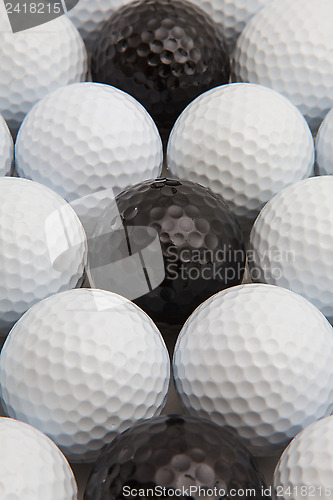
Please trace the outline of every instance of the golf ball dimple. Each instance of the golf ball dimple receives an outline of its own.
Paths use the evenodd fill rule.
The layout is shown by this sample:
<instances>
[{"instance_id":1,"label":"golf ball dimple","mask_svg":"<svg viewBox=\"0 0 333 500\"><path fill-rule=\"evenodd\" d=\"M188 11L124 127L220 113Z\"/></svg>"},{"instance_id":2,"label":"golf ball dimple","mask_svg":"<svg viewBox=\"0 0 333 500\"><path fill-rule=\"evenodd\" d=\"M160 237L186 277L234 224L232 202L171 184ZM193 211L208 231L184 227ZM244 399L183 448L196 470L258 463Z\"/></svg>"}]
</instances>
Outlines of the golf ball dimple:
<instances>
[{"instance_id":1,"label":"golf ball dimple","mask_svg":"<svg viewBox=\"0 0 333 500\"><path fill-rule=\"evenodd\" d=\"M181 497L201 498L205 491L212 499L227 498L242 498L242 491L254 491L256 500L264 498L262 494L265 484L255 464L252 456L239 440L215 424L195 417L174 415L154 418L137 424L120 435L104 450L97 461L90 478L85 493L84 500L102 500L121 499L129 491L145 491L148 498L150 489L165 491L169 497L185 492Z\"/></svg>"},{"instance_id":2,"label":"golf ball dimple","mask_svg":"<svg viewBox=\"0 0 333 500\"><path fill-rule=\"evenodd\" d=\"M193 0L191 1L207 12L219 26L225 38L230 54L232 52L239 36L250 19L260 10L272 0Z\"/></svg>"},{"instance_id":3,"label":"golf ball dimple","mask_svg":"<svg viewBox=\"0 0 333 500\"><path fill-rule=\"evenodd\" d=\"M319 129L318 134L316 140L316 163L317 171L319 175L333 175L333 108L326 116L321 125Z\"/></svg>"},{"instance_id":4,"label":"golf ball dimple","mask_svg":"<svg viewBox=\"0 0 333 500\"><path fill-rule=\"evenodd\" d=\"M333 434L333 417L329 416L311 424L295 437L283 453L277 466L274 473L274 488L275 492L274 499L280 498L283 500L299 500L303 499L308 500L312 498L319 498L324 494L329 498L333 493L333 478L332 474L333 466L332 438Z\"/></svg>"},{"instance_id":5,"label":"golf ball dimple","mask_svg":"<svg viewBox=\"0 0 333 500\"><path fill-rule=\"evenodd\" d=\"M61 86L71 83L85 80L88 71L86 51L82 39L74 25L65 15L47 23L47 28L42 25L17 33L12 32L5 12L1 11L0 18L0 111L7 122L11 132L15 136L21 123L34 104L50 92Z\"/></svg>"},{"instance_id":6,"label":"golf ball dimple","mask_svg":"<svg viewBox=\"0 0 333 500\"><path fill-rule=\"evenodd\" d=\"M127 5L116 11L105 24L96 43L92 58L92 77L94 81L111 84L129 93L142 103L155 121L165 141L175 120L188 103L201 93L217 85L228 83L230 74L230 62L223 36L214 22L205 12L185 0L141 0Z\"/></svg>"},{"instance_id":7,"label":"golf ball dimple","mask_svg":"<svg viewBox=\"0 0 333 500\"><path fill-rule=\"evenodd\" d=\"M333 205L332 197L333 176L322 176L304 180L286 188L274 197L261 211L252 229L250 236L250 253L251 257L248 261L252 281L264 282L284 287L302 295L315 305L332 323L333 319Z\"/></svg>"},{"instance_id":8,"label":"golf ball dimple","mask_svg":"<svg viewBox=\"0 0 333 500\"><path fill-rule=\"evenodd\" d=\"M286 186L307 177L312 173L314 165L314 146L310 129L299 111L285 97L270 89L257 85L242 83L227 85L215 88L201 95L186 108L177 121L170 135L167 151L168 166L174 175L200 183L221 194L245 231L249 230L263 205Z\"/></svg>"},{"instance_id":9,"label":"golf ball dimple","mask_svg":"<svg viewBox=\"0 0 333 500\"><path fill-rule=\"evenodd\" d=\"M14 149L12 136L4 119L0 114L0 176L4 176L11 172L12 165L13 161L13 149Z\"/></svg>"},{"instance_id":10,"label":"golf ball dimple","mask_svg":"<svg viewBox=\"0 0 333 500\"><path fill-rule=\"evenodd\" d=\"M296 105L307 120L314 134L327 112L333 107L333 98L331 90L333 85L333 33L332 29L333 7L331 0L321 0L317 2L310 0L281 0L271 2L253 17L247 25L239 38L234 52L233 71L233 77L235 81L247 81L271 87L286 96Z\"/></svg>"},{"instance_id":11,"label":"golf ball dimple","mask_svg":"<svg viewBox=\"0 0 333 500\"><path fill-rule=\"evenodd\" d=\"M148 227L156 230L161 256L162 277L154 286L138 294L134 301L146 311L167 335L170 326L174 325L180 328L192 311L205 299L220 290L241 282L244 274L245 252L242 235L238 225L222 198L203 186L191 182L168 179L156 179L140 183L122 192L116 199L120 216L125 230L130 236L132 228ZM105 239L102 244L94 249L96 261L108 262L123 241L118 242L111 232L109 239ZM118 283L113 283L114 273L109 271L99 273L96 265L96 270L90 270L94 287L103 288L108 285L110 290ZM125 262L122 281L134 282L133 269ZM144 252L149 244L137 234L136 253L141 252L145 258ZM157 250L146 257L145 265L149 272L154 261ZM108 217L107 211L103 218Z\"/></svg>"},{"instance_id":12,"label":"golf ball dimple","mask_svg":"<svg viewBox=\"0 0 333 500\"><path fill-rule=\"evenodd\" d=\"M112 188L115 195L131 184L159 175L163 158L162 143L156 125L143 107L128 94L107 85L88 83L79 83L60 88L47 96L37 104L27 116L23 123L17 138L15 153L16 170L20 176L29 178L46 185L54 190L68 201L72 201L76 199L104 189Z\"/></svg>"},{"instance_id":13,"label":"golf ball dimple","mask_svg":"<svg viewBox=\"0 0 333 500\"><path fill-rule=\"evenodd\" d=\"M111 292L82 288L53 295L31 308L13 328L1 352L0 375L1 393L7 415L35 426L50 437L60 448L69 460L76 462L91 462L96 459L104 445L137 420L151 417L160 413L164 406L169 385L170 369L169 355L158 329L147 315L130 301Z\"/></svg>"},{"instance_id":14,"label":"golf ball dimple","mask_svg":"<svg viewBox=\"0 0 333 500\"><path fill-rule=\"evenodd\" d=\"M0 332L4 335L26 310L40 300L57 292L73 288L79 284L83 276L87 259L87 249L86 236L81 223L74 211L60 196L41 184L23 179L7 177L2 177L0 181L0 197L1 201L0 222L0 247L1 251L0 270Z\"/></svg>"},{"instance_id":15,"label":"golf ball dimple","mask_svg":"<svg viewBox=\"0 0 333 500\"><path fill-rule=\"evenodd\" d=\"M250 284L234 287L218 293L199 306L185 324L178 338L174 353L173 366L176 389L185 408L191 414L206 418L237 433L242 440L256 455L265 456L280 452L297 433L314 421L331 413L333 406L333 371L332 366L333 344L332 328L324 316L306 299L288 290L270 285L260 284Z\"/></svg>"},{"instance_id":16,"label":"golf ball dimple","mask_svg":"<svg viewBox=\"0 0 333 500\"><path fill-rule=\"evenodd\" d=\"M77 500L77 487L73 473L66 459L54 443L41 432L31 426L13 419L0 417L0 447L1 451L0 466L0 491L2 500Z\"/></svg>"}]
</instances>

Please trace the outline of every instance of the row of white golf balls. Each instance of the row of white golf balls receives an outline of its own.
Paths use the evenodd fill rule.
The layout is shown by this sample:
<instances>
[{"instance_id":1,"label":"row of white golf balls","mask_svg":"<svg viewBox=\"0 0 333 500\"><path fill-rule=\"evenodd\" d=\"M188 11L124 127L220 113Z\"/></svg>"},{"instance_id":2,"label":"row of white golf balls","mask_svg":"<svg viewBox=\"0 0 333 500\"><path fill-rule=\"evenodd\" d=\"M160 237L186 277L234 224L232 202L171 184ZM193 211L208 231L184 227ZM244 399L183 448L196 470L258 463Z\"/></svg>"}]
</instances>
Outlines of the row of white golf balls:
<instances>
[{"instance_id":1,"label":"row of white golf balls","mask_svg":"<svg viewBox=\"0 0 333 500\"><path fill-rule=\"evenodd\" d=\"M230 50L237 42L233 57L233 71L235 80L261 84L274 89L286 96L295 104L306 118L311 128L315 132L328 110L333 107L331 91L333 76L333 65L331 54L333 47L333 36L331 28L331 20L333 16L333 6L331 0L297 0L293 2L286 0L194 0L195 4L206 10L221 27L226 36ZM13 35L4 5L0 4L0 65L2 70L0 77L0 110L15 136L24 117L34 104L48 93L62 85L85 80L88 72L88 58L82 39L74 25L65 15L49 23L47 33L42 25ZM115 9L127 2L123 0L89 2L82 0L68 13L82 33L89 51L93 40L98 36L101 25Z\"/></svg>"},{"instance_id":2,"label":"row of white golf balls","mask_svg":"<svg viewBox=\"0 0 333 500\"><path fill-rule=\"evenodd\" d=\"M331 414L333 406L333 342L332 327L322 314L307 300L283 288L262 284L249 284L228 289L210 298L191 315L182 330L175 349L173 364L176 389L188 413L213 420L235 432L256 455L265 455L280 452L297 433L304 431L286 449L275 472L275 485L333 488L332 477L326 473L332 470L332 417L315 421ZM6 412L9 416L31 425L48 435L72 462L94 460L104 445L137 420L158 415L163 408L168 390L170 371L168 354L160 333L147 315L130 301L111 292L88 289L79 289L56 294L37 303L16 323L5 342L0 358L0 374L1 394ZM19 499L21 492L31 492L31 499L40 498L37 493L45 490L45 500L75 498L75 483L64 458L46 438L31 428L0 418L0 448L7 451L1 457L0 491ZM17 471L17 463L29 460L28 475L26 466ZM281 498L301 498L295 491ZM45 473L41 477L39 468L42 461Z\"/></svg>"}]
</instances>

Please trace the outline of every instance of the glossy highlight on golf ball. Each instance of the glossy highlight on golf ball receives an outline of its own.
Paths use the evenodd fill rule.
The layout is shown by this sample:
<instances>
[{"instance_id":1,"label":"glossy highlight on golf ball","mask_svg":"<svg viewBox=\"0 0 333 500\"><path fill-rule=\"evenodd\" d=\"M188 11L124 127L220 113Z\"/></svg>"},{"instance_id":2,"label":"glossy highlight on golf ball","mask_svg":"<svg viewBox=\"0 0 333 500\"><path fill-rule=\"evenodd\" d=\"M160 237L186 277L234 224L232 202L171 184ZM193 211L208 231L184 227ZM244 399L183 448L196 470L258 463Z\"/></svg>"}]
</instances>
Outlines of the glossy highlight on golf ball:
<instances>
[{"instance_id":1,"label":"glossy highlight on golf ball","mask_svg":"<svg viewBox=\"0 0 333 500\"><path fill-rule=\"evenodd\" d=\"M186 416L164 416L154 418L137 424L123 433L105 448L95 465L86 489L84 500L112 500L125 498L128 491L130 497L132 491L146 491L146 499L151 490L161 491L163 499L181 493L181 498L188 497L198 499L206 494L214 499L229 498L228 493L239 500L245 490L254 492L257 500L265 498L262 494L265 484L251 455L239 440L215 424L202 419Z\"/></svg>"},{"instance_id":2,"label":"glossy highlight on golf ball","mask_svg":"<svg viewBox=\"0 0 333 500\"><path fill-rule=\"evenodd\" d=\"M134 96L144 106L154 119L164 140L168 136L172 126L178 116L188 103L201 93L211 88L229 82L230 63L223 36L218 27L208 15L196 6L184 0L141 0L127 5L116 11L105 24L96 43L92 58L92 76L94 81L111 84Z\"/></svg>"}]
</instances>

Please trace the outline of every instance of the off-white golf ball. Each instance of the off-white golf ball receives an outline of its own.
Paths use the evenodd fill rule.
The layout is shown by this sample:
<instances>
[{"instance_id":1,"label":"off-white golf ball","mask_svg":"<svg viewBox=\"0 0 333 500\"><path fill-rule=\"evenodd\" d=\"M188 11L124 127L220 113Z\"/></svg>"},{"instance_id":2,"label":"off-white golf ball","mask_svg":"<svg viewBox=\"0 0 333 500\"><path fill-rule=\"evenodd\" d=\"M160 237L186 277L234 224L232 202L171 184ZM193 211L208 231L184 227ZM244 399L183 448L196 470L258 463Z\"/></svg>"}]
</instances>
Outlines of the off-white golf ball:
<instances>
[{"instance_id":1,"label":"off-white golf ball","mask_svg":"<svg viewBox=\"0 0 333 500\"><path fill-rule=\"evenodd\" d=\"M308 179L288 187L278 194L263 208L252 229L250 237L250 250L248 254L248 262L252 280L269 283L287 288L307 298L332 322L333 318L333 201L332 197L333 185L333 176L323 176Z\"/></svg>"},{"instance_id":2,"label":"off-white golf ball","mask_svg":"<svg viewBox=\"0 0 333 500\"><path fill-rule=\"evenodd\" d=\"M316 140L316 163L317 171L319 175L333 175L333 108L326 116L319 129L318 134Z\"/></svg>"},{"instance_id":3,"label":"off-white golf ball","mask_svg":"<svg viewBox=\"0 0 333 500\"><path fill-rule=\"evenodd\" d=\"M7 415L29 423L47 434L61 449L67 458L75 462L94 461L105 444L109 442L119 433L131 426L136 420L148 418L159 414L164 406L169 385L170 367L169 356L161 335L152 320L137 306L123 297L110 292L90 289L77 289L54 295L32 307L13 328L2 350L0 360L0 378L2 397Z\"/></svg>"},{"instance_id":4,"label":"off-white golf ball","mask_svg":"<svg viewBox=\"0 0 333 500\"><path fill-rule=\"evenodd\" d=\"M0 176L3 176L7 174L11 171L13 159L13 140L11 134L5 121L0 114Z\"/></svg>"},{"instance_id":5,"label":"off-white golf ball","mask_svg":"<svg viewBox=\"0 0 333 500\"><path fill-rule=\"evenodd\" d=\"M16 168L19 175L32 179L48 186L69 201L79 198L103 189L112 188L115 195L128 186L159 175L163 158L162 144L157 128L149 114L133 97L111 86L93 83L80 83L63 87L48 95L35 106L24 121L17 138L15 155Z\"/></svg>"},{"instance_id":6,"label":"off-white golf ball","mask_svg":"<svg viewBox=\"0 0 333 500\"><path fill-rule=\"evenodd\" d=\"M27 309L40 300L54 293L72 288L79 284L84 272L87 258L87 249L86 236L81 223L74 211L60 196L41 184L23 179L8 177L1 177L0 182L0 197L1 201L0 222L0 334L6 334L13 324Z\"/></svg>"},{"instance_id":7,"label":"off-white golf ball","mask_svg":"<svg viewBox=\"0 0 333 500\"><path fill-rule=\"evenodd\" d=\"M239 36L250 19L267 4L273 0L192 0L192 3L196 4L208 13L219 26L226 40L229 51L232 52Z\"/></svg>"},{"instance_id":8,"label":"off-white golf ball","mask_svg":"<svg viewBox=\"0 0 333 500\"><path fill-rule=\"evenodd\" d=\"M281 0L271 2L252 18L247 25L239 38L235 48L233 69L235 81L247 81L264 85L273 88L287 97L297 106L307 120L311 128L315 133L326 114L333 106L333 95L331 90L333 85L333 32L332 28L333 10L333 4L331 0L319 0L315 2L311 0Z\"/></svg>"},{"instance_id":9,"label":"off-white golf ball","mask_svg":"<svg viewBox=\"0 0 333 500\"><path fill-rule=\"evenodd\" d=\"M310 425L294 438L282 455L274 473L274 488L275 492L273 496L274 500L278 499L287 500L307 500L332 497L333 493L333 417L329 416L318 421Z\"/></svg>"},{"instance_id":10,"label":"off-white golf ball","mask_svg":"<svg viewBox=\"0 0 333 500\"><path fill-rule=\"evenodd\" d=\"M284 97L272 90L258 85L242 83L222 86L211 90L198 97L186 108L177 121L171 133L167 150L168 164L173 174L204 185L223 196L226 202L243 227L248 230L264 204L286 186L309 176L314 167L314 145L309 127L299 111Z\"/></svg>"},{"instance_id":11,"label":"off-white golf ball","mask_svg":"<svg viewBox=\"0 0 333 500\"><path fill-rule=\"evenodd\" d=\"M14 136L25 116L34 104L52 90L69 83L86 80L87 71L87 53L81 37L74 25L65 15L47 23L18 33L12 33L6 12L0 9L0 110L7 122Z\"/></svg>"},{"instance_id":12,"label":"off-white golf ball","mask_svg":"<svg viewBox=\"0 0 333 500\"><path fill-rule=\"evenodd\" d=\"M246 445L257 455L264 456L277 453L284 448L295 435L312 422L331 413L333 406L333 334L332 327L320 311L304 298L290 291L270 285L258 284L249 284L235 287L218 293L199 306L185 324L176 343L173 364L176 389L185 408L191 414L209 419L236 432Z\"/></svg>"},{"instance_id":13,"label":"off-white golf ball","mask_svg":"<svg viewBox=\"0 0 333 500\"><path fill-rule=\"evenodd\" d=\"M0 417L0 492L2 500L77 500L77 487L73 473L66 459L56 445L46 436L38 430L31 426L13 419Z\"/></svg>"}]
</instances>

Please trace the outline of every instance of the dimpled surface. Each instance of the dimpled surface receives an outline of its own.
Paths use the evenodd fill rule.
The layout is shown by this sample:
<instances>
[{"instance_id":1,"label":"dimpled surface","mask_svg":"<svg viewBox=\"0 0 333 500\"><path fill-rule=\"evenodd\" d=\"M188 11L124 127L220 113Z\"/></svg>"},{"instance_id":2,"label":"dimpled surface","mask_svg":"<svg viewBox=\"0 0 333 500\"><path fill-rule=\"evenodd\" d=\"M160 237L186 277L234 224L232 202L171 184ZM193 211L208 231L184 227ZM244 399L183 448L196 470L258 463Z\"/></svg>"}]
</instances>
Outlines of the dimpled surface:
<instances>
[{"instance_id":1,"label":"dimpled surface","mask_svg":"<svg viewBox=\"0 0 333 500\"><path fill-rule=\"evenodd\" d=\"M0 114L0 176L3 176L9 173L11 170L13 158L13 140L7 125L5 121Z\"/></svg>"},{"instance_id":2,"label":"dimpled surface","mask_svg":"<svg viewBox=\"0 0 333 500\"><path fill-rule=\"evenodd\" d=\"M169 490L196 488L202 487L201 493L185 493L183 497L200 498L203 494L203 489L215 488L221 491L237 490L249 488L255 489L257 493L255 498L261 499L261 489L264 484L251 455L236 438L213 423L198 418L181 416L163 416L139 423L123 433L106 448L98 459L87 486L84 500L106 500L126 498L123 487L144 489L160 487L166 489L165 499ZM222 493L215 495L207 495L213 498L228 498ZM234 498L240 499L242 497L234 494Z\"/></svg>"},{"instance_id":3,"label":"dimpled surface","mask_svg":"<svg viewBox=\"0 0 333 500\"><path fill-rule=\"evenodd\" d=\"M274 486L279 496L273 498L278 498L296 500L326 497L331 497L333 494L333 478L332 474L333 466L333 448L332 444L333 428L333 417L326 417L314 423L309 426L299 434L295 438L286 449L282 455L274 473Z\"/></svg>"},{"instance_id":4,"label":"dimpled surface","mask_svg":"<svg viewBox=\"0 0 333 500\"><path fill-rule=\"evenodd\" d=\"M176 389L185 408L192 414L207 418L236 432L256 455L263 456L276 453L283 449L296 434L312 422L331 413L333 406L333 372L332 368L333 340L332 327L321 313L310 303L303 298L287 290L270 285L259 284L249 284L235 287L219 293L205 302L193 313L184 326L176 344L173 363Z\"/></svg>"},{"instance_id":5,"label":"dimpled surface","mask_svg":"<svg viewBox=\"0 0 333 500\"><path fill-rule=\"evenodd\" d=\"M229 57L225 48L224 39L217 26L206 13L192 4L179 0L143 0L127 5L115 12L105 25L96 44L92 59L92 72L93 80L111 84L129 93L145 106L157 124L163 137L167 137L175 120L187 104L202 92L211 88L229 81L230 66Z\"/></svg>"},{"instance_id":6,"label":"dimpled surface","mask_svg":"<svg viewBox=\"0 0 333 500\"><path fill-rule=\"evenodd\" d=\"M78 29L85 43L88 53L91 53L100 31L104 24L115 10L129 2L129 0L94 0L93 2L90 0L80 0L73 9L69 11L67 15Z\"/></svg>"},{"instance_id":7,"label":"dimpled surface","mask_svg":"<svg viewBox=\"0 0 333 500\"><path fill-rule=\"evenodd\" d=\"M7 333L12 324L30 307L38 301L54 293L75 287L83 276L87 255L86 238L82 225L72 208L54 192L38 183L18 178L2 177L0 181L0 197L1 201L0 222L0 333ZM66 252L69 245L72 245L71 251Z\"/></svg>"},{"instance_id":8,"label":"dimpled surface","mask_svg":"<svg viewBox=\"0 0 333 500\"><path fill-rule=\"evenodd\" d=\"M333 108L326 116L320 127L316 140L316 165L319 175L333 175Z\"/></svg>"},{"instance_id":9,"label":"dimpled surface","mask_svg":"<svg viewBox=\"0 0 333 500\"><path fill-rule=\"evenodd\" d=\"M263 205L287 185L309 176L313 169L314 159L314 147L310 129L301 114L287 99L275 92L262 86L241 83L222 86L211 90L200 96L186 108L175 124L169 139L167 153L169 166L173 174L203 184L223 196L227 204L243 227L251 226Z\"/></svg>"},{"instance_id":10,"label":"dimpled surface","mask_svg":"<svg viewBox=\"0 0 333 500\"><path fill-rule=\"evenodd\" d=\"M192 0L192 2L196 4L208 13L219 26L225 37L230 54L233 51L236 41L247 23L253 16L255 14L272 0Z\"/></svg>"},{"instance_id":11,"label":"dimpled surface","mask_svg":"<svg viewBox=\"0 0 333 500\"><path fill-rule=\"evenodd\" d=\"M13 328L2 350L0 380L5 409L8 415L33 425L51 437L71 461L78 462L95 460L103 446L138 419L148 418L160 413L163 408L169 384L170 363L166 347L157 328L145 313L125 298L110 292L88 289L76 289L52 296L31 308Z\"/></svg>"},{"instance_id":12,"label":"dimpled surface","mask_svg":"<svg viewBox=\"0 0 333 500\"><path fill-rule=\"evenodd\" d=\"M332 197L333 177L323 176L302 181L286 188L269 202L260 213L252 229L250 237L250 257L248 261L252 280L265 282L288 288L310 300L332 323L333 319L333 205Z\"/></svg>"},{"instance_id":13,"label":"dimpled surface","mask_svg":"<svg viewBox=\"0 0 333 500\"><path fill-rule=\"evenodd\" d=\"M26 117L18 135L15 154L16 168L19 175L45 184L69 201L103 189L112 188L116 194L129 185L159 175L163 156L161 139L155 124L144 108L128 94L109 86L91 83L79 83L60 88L40 101Z\"/></svg>"},{"instance_id":14,"label":"dimpled surface","mask_svg":"<svg viewBox=\"0 0 333 500\"><path fill-rule=\"evenodd\" d=\"M11 419L0 417L0 447L1 451L0 470L0 494L2 500L41 500L77 500L77 488L73 474L67 461L55 444L41 432L27 424Z\"/></svg>"},{"instance_id":15,"label":"dimpled surface","mask_svg":"<svg viewBox=\"0 0 333 500\"><path fill-rule=\"evenodd\" d=\"M13 34L4 13L0 13L0 110L7 122L14 136L26 114L34 104L52 90L69 83L85 80L87 71L87 56L83 41L73 23L65 16L60 17L48 23L28 30Z\"/></svg>"},{"instance_id":16,"label":"dimpled surface","mask_svg":"<svg viewBox=\"0 0 333 500\"><path fill-rule=\"evenodd\" d=\"M188 181L177 181L168 179L146 181L126 190L116 198L119 211L125 227L136 226L146 226L154 228L158 232L164 260L165 278L159 286L135 301L141 307L157 322L181 326L194 309L205 299L220 290L241 282L243 276L245 255L242 236L238 225L222 198L216 195L206 188Z\"/></svg>"},{"instance_id":17,"label":"dimpled surface","mask_svg":"<svg viewBox=\"0 0 333 500\"><path fill-rule=\"evenodd\" d=\"M333 98L331 90L333 85L333 33L332 29L333 7L331 0L320 0L316 2L312 0L281 0L270 3L249 21L242 34L238 40L234 54L233 70L236 81L248 81L261 84L273 88L287 97L296 105L307 120L314 133L318 128L325 115L333 106Z\"/></svg>"}]
</instances>

